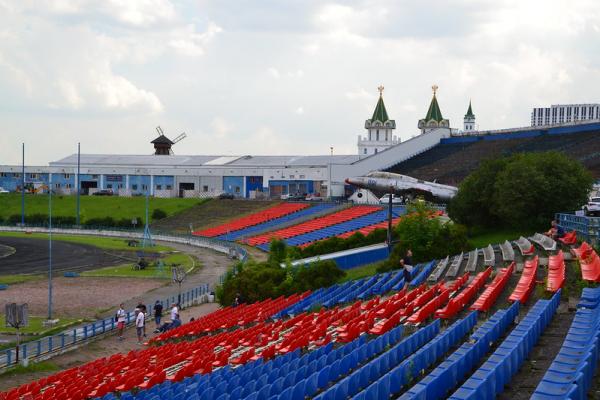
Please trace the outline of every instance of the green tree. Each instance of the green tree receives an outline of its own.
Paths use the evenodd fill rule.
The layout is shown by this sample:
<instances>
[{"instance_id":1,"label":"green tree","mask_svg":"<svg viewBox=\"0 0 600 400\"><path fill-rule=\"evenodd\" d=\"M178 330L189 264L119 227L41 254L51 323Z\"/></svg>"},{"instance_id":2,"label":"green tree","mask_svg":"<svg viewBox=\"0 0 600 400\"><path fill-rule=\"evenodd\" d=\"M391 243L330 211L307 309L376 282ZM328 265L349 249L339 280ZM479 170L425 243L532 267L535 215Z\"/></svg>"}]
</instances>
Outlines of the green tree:
<instances>
[{"instance_id":1,"label":"green tree","mask_svg":"<svg viewBox=\"0 0 600 400\"><path fill-rule=\"evenodd\" d=\"M448 211L451 218L472 227L502 227L537 229L547 226L556 212L571 211L579 208L586 200L593 183L592 175L578 162L558 152L516 154L510 157L485 162L461 183L457 196L449 204Z\"/></svg>"}]
</instances>

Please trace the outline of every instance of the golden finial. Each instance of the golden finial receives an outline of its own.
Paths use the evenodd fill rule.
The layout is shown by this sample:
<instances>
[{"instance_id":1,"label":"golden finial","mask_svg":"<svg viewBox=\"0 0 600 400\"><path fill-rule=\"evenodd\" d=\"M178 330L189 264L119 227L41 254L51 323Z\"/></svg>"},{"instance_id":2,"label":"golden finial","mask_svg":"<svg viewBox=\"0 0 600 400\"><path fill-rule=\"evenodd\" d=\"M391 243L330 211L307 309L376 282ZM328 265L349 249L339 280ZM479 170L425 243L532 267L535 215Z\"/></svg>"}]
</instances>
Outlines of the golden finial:
<instances>
[{"instance_id":1,"label":"golden finial","mask_svg":"<svg viewBox=\"0 0 600 400\"><path fill-rule=\"evenodd\" d=\"M381 97L384 90L384 86L382 85L378 86L377 88L380 94Z\"/></svg>"},{"instance_id":2,"label":"golden finial","mask_svg":"<svg viewBox=\"0 0 600 400\"><path fill-rule=\"evenodd\" d=\"M439 87L435 84L432 87L434 97L435 96L437 91Z\"/></svg>"}]
</instances>

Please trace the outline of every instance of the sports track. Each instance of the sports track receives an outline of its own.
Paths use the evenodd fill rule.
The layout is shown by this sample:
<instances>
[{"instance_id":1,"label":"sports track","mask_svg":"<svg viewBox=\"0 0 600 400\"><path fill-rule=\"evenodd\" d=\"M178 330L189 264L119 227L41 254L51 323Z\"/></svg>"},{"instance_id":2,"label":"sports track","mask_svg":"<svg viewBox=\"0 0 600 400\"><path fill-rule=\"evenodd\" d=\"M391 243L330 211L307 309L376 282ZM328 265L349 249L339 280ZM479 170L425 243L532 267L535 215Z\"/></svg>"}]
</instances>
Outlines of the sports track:
<instances>
[{"instance_id":1,"label":"sports track","mask_svg":"<svg viewBox=\"0 0 600 400\"><path fill-rule=\"evenodd\" d=\"M128 261L112 253L108 253L101 249L93 246L60 241L52 241L52 265L55 272L91 270L100 267L123 264ZM16 250L13 254L0 258L0 275L15 274L25 274L46 273L48 269L48 241L43 239L0 237L0 245L9 246ZM129 258L133 257L129 253Z\"/></svg>"}]
</instances>

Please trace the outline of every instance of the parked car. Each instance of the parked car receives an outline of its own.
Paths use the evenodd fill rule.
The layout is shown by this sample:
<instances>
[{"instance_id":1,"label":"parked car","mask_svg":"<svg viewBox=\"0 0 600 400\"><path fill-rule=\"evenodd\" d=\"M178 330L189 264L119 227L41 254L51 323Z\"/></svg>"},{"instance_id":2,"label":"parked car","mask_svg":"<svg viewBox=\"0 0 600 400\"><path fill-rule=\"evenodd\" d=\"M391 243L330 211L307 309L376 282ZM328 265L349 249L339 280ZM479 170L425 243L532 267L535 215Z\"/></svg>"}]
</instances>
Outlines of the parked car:
<instances>
[{"instance_id":1,"label":"parked car","mask_svg":"<svg viewBox=\"0 0 600 400\"><path fill-rule=\"evenodd\" d=\"M586 205L585 204L582 208L586 216L587 215L592 215L592 216L600 214L600 197L591 197Z\"/></svg>"},{"instance_id":2,"label":"parked car","mask_svg":"<svg viewBox=\"0 0 600 400\"><path fill-rule=\"evenodd\" d=\"M2 187L0 187L0 193L8 193L10 192Z\"/></svg>"},{"instance_id":3,"label":"parked car","mask_svg":"<svg viewBox=\"0 0 600 400\"><path fill-rule=\"evenodd\" d=\"M306 194L294 193L288 193L290 194L285 194L280 196L280 199L285 200L304 200L306 196Z\"/></svg>"},{"instance_id":4,"label":"parked car","mask_svg":"<svg viewBox=\"0 0 600 400\"><path fill-rule=\"evenodd\" d=\"M236 197L234 195L230 193L224 192L225 193L221 193L218 197L218 199L225 199L232 200Z\"/></svg>"},{"instance_id":5,"label":"parked car","mask_svg":"<svg viewBox=\"0 0 600 400\"><path fill-rule=\"evenodd\" d=\"M392 204L403 204L404 200L402 196L398 196L394 194L393 196L392 194ZM389 202L390 194L385 194L379 199L380 204L389 204Z\"/></svg>"},{"instance_id":6,"label":"parked car","mask_svg":"<svg viewBox=\"0 0 600 400\"><path fill-rule=\"evenodd\" d=\"M111 196L114 194L112 190L113 189L102 189L93 193L94 196Z\"/></svg>"}]
</instances>

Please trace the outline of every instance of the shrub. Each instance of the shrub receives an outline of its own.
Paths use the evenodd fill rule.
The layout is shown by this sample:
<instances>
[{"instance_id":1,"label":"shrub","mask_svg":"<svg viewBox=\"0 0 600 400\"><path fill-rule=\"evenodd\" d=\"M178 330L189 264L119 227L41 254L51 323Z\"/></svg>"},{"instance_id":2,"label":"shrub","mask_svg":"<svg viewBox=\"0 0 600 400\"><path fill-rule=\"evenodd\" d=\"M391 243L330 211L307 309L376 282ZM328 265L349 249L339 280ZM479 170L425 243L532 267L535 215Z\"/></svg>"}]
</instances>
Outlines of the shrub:
<instances>
[{"instance_id":1,"label":"shrub","mask_svg":"<svg viewBox=\"0 0 600 400\"><path fill-rule=\"evenodd\" d=\"M151 216L152 220L158 220L163 219L167 217L167 213L163 210L159 208L155 208L157 209L154 209Z\"/></svg>"}]
</instances>

